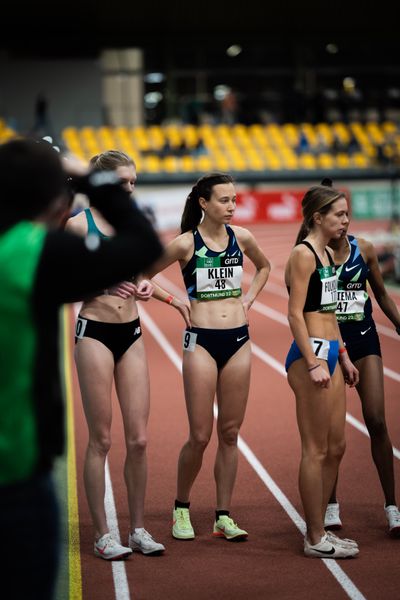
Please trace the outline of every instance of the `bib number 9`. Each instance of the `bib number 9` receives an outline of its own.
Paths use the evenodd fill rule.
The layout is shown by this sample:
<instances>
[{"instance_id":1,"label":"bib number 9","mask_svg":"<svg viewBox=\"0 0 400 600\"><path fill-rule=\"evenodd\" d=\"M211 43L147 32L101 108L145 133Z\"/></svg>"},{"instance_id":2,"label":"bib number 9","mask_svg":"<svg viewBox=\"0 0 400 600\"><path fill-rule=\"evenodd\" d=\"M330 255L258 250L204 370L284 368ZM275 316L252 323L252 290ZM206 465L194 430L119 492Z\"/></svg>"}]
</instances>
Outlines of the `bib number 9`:
<instances>
[{"instance_id":1,"label":"bib number 9","mask_svg":"<svg viewBox=\"0 0 400 600\"><path fill-rule=\"evenodd\" d=\"M188 331L184 331L183 334L183 350L186 351L194 352L196 344L197 337L197 333L192 332Z\"/></svg>"}]
</instances>

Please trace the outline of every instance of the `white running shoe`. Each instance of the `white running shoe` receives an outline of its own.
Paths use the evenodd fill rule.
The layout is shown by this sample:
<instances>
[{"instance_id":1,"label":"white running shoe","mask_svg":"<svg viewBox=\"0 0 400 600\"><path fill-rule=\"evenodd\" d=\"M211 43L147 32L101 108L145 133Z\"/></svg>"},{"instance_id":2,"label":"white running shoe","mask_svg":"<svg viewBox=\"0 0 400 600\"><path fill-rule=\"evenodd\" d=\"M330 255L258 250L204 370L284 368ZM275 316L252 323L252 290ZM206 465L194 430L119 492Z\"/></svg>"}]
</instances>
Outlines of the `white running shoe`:
<instances>
[{"instance_id":1,"label":"white running shoe","mask_svg":"<svg viewBox=\"0 0 400 600\"><path fill-rule=\"evenodd\" d=\"M304 540L304 554L309 557L324 558L330 559L347 558L355 557L359 552L358 548L354 547L345 547L333 541L329 541L326 533L321 539L319 543L312 546L305 537Z\"/></svg>"},{"instance_id":2,"label":"white running shoe","mask_svg":"<svg viewBox=\"0 0 400 600\"><path fill-rule=\"evenodd\" d=\"M328 541L335 543L344 547L353 547L358 548L358 545L356 541L351 539L345 538L340 538L331 531L327 530L329 531L326 532Z\"/></svg>"},{"instance_id":3,"label":"white running shoe","mask_svg":"<svg viewBox=\"0 0 400 600\"><path fill-rule=\"evenodd\" d=\"M342 528L342 523L340 519L340 508L339 503L331 503L327 505L324 522L324 527L327 529L337 530Z\"/></svg>"},{"instance_id":4,"label":"white running shoe","mask_svg":"<svg viewBox=\"0 0 400 600\"><path fill-rule=\"evenodd\" d=\"M388 505L390 506L385 506L385 510L386 516L389 526L389 534L393 537L400 537L400 512L397 506L393 505Z\"/></svg>"},{"instance_id":5,"label":"white running shoe","mask_svg":"<svg viewBox=\"0 0 400 600\"><path fill-rule=\"evenodd\" d=\"M136 550L141 552L146 555L151 554L158 554L162 553L165 549L164 545L155 541L151 535L143 528L136 528L133 534L129 534L129 545L133 552Z\"/></svg>"},{"instance_id":6,"label":"white running shoe","mask_svg":"<svg viewBox=\"0 0 400 600\"><path fill-rule=\"evenodd\" d=\"M132 552L131 548L122 546L121 544L114 539L110 533L106 533L101 537L94 543L94 552L95 556L99 557L105 560L120 560L128 557Z\"/></svg>"}]
</instances>

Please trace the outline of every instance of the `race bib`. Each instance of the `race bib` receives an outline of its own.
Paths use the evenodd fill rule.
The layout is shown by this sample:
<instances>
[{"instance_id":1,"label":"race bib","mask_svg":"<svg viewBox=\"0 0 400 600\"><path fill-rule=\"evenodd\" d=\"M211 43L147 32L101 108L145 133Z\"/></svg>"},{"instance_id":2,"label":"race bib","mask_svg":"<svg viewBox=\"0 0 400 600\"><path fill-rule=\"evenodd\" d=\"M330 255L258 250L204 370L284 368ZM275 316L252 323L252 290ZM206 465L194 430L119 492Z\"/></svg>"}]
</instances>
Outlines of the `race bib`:
<instances>
[{"instance_id":1,"label":"race bib","mask_svg":"<svg viewBox=\"0 0 400 600\"><path fill-rule=\"evenodd\" d=\"M335 266L331 266L323 267L318 270L321 282L321 298L319 312L335 312L337 305L337 278Z\"/></svg>"},{"instance_id":2,"label":"race bib","mask_svg":"<svg viewBox=\"0 0 400 600\"><path fill-rule=\"evenodd\" d=\"M317 357L324 360L328 360L328 356L330 345L328 340L318 338L310 337L309 340L314 353Z\"/></svg>"},{"instance_id":3,"label":"race bib","mask_svg":"<svg viewBox=\"0 0 400 600\"><path fill-rule=\"evenodd\" d=\"M362 321L364 318L364 309L367 298L368 300L368 295L366 291L362 289L351 289L351 286L358 285L353 283L347 285L347 290L338 290L338 301L336 313L337 320L341 322L352 321Z\"/></svg>"},{"instance_id":4,"label":"race bib","mask_svg":"<svg viewBox=\"0 0 400 600\"><path fill-rule=\"evenodd\" d=\"M87 323L87 319L81 318L83 317L78 317L76 324L75 336L81 340L84 336L85 331Z\"/></svg>"},{"instance_id":5,"label":"race bib","mask_svg":"<svg viewBox=\"0 0 400 600\"><path fill-rule=\"evenodd\" d=\"M187 331L183 331L183 350L186 351L194 352L196 346L197 334L197 333Z\"/></svg>"},{"instance_id":6,"label":"race bib","mask_svg":"<svg viewBox=\"0 0 400 600\"><path fill-rule=\"evenodd\" d=\"M242 266L242 257L197 257L196 264L196 273L197 299L202 300L216 299L232 297L239 297L241 294L241 282L243 269Z\"/></svg>"}]
</instances>

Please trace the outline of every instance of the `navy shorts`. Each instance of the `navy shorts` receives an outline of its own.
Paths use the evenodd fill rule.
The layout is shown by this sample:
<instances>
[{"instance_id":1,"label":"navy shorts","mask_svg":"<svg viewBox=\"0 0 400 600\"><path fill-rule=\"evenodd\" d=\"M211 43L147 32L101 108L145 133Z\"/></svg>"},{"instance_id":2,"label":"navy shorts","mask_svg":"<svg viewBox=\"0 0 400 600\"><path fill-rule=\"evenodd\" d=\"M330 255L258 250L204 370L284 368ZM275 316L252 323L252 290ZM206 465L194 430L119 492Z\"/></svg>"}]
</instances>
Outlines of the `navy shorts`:
<instances>
[{"instance_id":1,"label":"navy shorts","mask_svg":"<svg viewBox=\"0 0 400 600\"><path fill-rule=\"evenodd\" d=\"M79 315L76 323L75 338L75 344L81 338L88 337L98 340L108 348L113 354L115 363L119 360L132 344L142 336L141 332L140 319L138 318L133 321L126 323L108 323L87 319Z\"/></svg>"},{"instance_id":2,"label":"navy shorts","mask_svg":"<svg viewBox=\"0 0 400 600\"><path fill-rule=\"evenodd\" d=\"M363 321L353 322L339 323L340 331L350 359L353 363L362 358L369 355L376 355L382 357L380 343L375 323L372 319L364 319Z\"/></svg>"},{"instance_id":3,"label":"navy shorts","mask_svg":"<svg viewBox=\"0 0 400 600\"><path fill-rule=\"evenodd\" d=\"M330 375L332 376L335 370L338 361L339 353L339 344L338 340L318 340L315 338L310 338L314 340L313 347L316 357L321 358L327 361ZM293 341L288 353L285 364L285 368L287 372L293 362L303 357L296 342ZM324 348L326 348L326 352L324 352Z\"/></svg>"},{"instance_id":4,"label":"navy shorts","mask_svg":"<svg viewBox=\"0 0 400 600\"><path fill-rule=\"evenodd\" d=\"M210 354L217 364L218 369L221 369L234 354L250 339L247 324L240 327L229 329L209 329L194 327L186 329L183 336L183 351L194 351L196 344L200 345Z\"/></svg>"}]
</instances>

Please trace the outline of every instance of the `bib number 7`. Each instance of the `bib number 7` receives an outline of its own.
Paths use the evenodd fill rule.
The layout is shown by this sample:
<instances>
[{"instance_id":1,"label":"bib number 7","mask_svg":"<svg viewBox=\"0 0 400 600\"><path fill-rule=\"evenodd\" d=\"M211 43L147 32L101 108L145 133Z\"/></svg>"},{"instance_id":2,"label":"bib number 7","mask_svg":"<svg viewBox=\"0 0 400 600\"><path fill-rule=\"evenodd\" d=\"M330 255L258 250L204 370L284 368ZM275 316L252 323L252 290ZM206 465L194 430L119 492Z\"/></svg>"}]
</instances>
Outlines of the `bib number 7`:
<instances>
[{"instance_id":1,"label":"bib number 7","mask_svg":"<svg viewBox=\"0 0 400 600\"><path fill-rule=\"evenodd\" d=\"M328 360L328 355L330 346L329 341L324 339L311 337L310 336L309 340L315 356L319 358L324 360Z\"/></svg>"}]
</instances>

